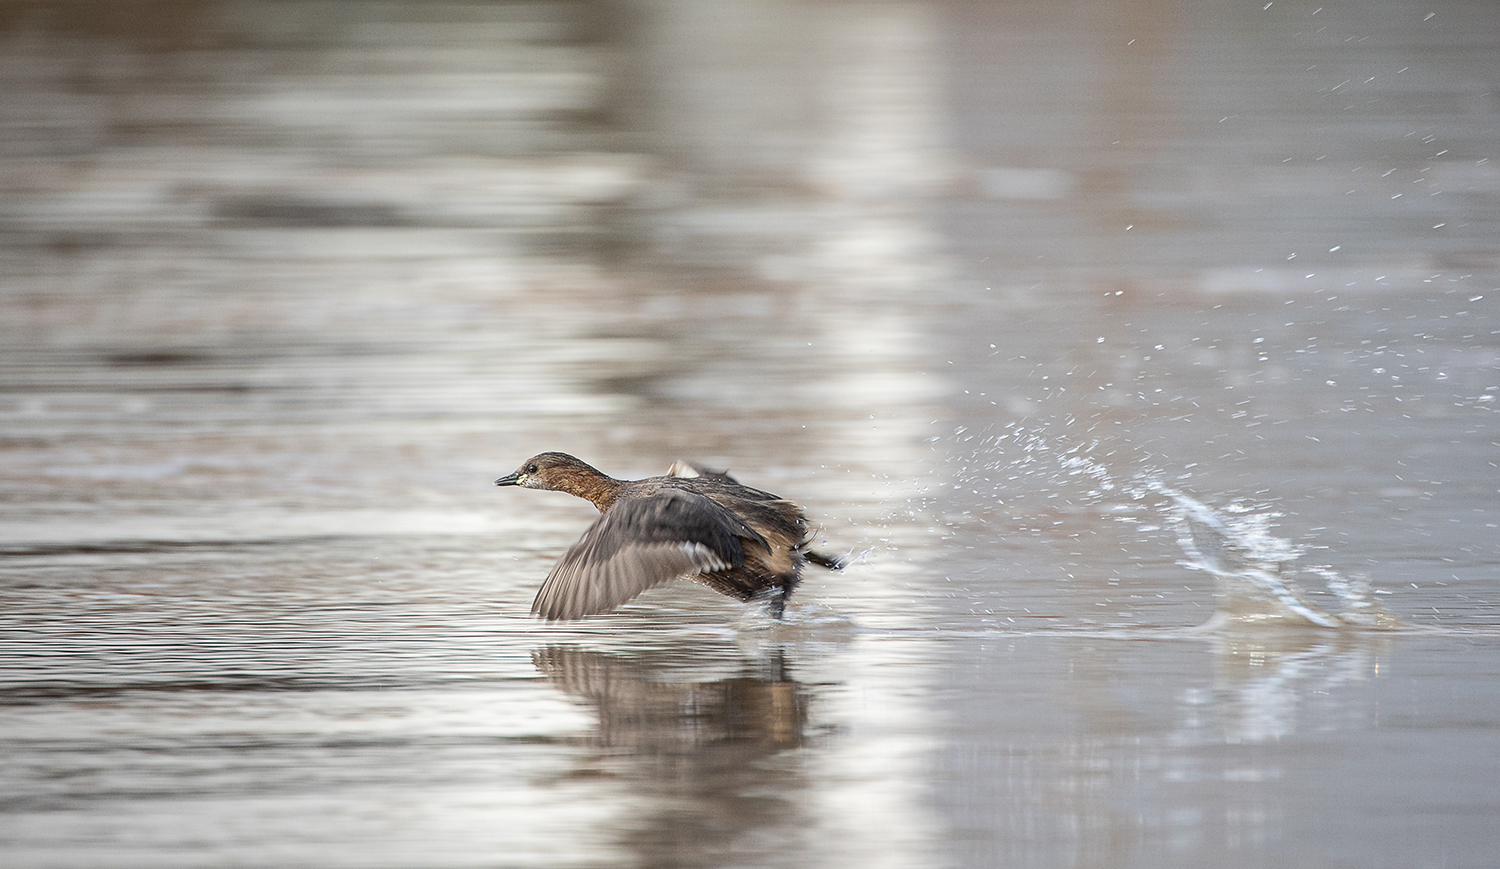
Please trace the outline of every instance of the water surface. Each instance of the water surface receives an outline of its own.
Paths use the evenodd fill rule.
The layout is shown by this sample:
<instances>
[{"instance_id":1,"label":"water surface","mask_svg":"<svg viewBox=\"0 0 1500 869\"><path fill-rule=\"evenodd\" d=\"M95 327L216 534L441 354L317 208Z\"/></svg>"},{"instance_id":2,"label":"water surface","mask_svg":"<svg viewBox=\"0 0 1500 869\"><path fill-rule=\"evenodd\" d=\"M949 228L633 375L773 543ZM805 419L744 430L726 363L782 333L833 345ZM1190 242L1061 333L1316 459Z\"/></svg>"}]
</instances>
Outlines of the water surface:
<instances>
[{"instance_id":1,"label":"water surface","mask_svg":"<svg viewBox=\"0 0 1500 869\"><path fill-rule=\"evenodd\" d=\"M1500 22L1485 4L986 3L270 4L237 0L187 5L8 4L0 22L0 846L10 866L1488 866L1500 845L1500 447L1500 263L1495 142ZM621 477L660 473L678 456L703 461L805 504L826 548L853 557L843 574L810 570L783 623L687 583L652 591L608 617L544 626L527 615L534 590L594 514L582 500L489 485L541 449L566 449Z\"/></svg>"}]
</instances>

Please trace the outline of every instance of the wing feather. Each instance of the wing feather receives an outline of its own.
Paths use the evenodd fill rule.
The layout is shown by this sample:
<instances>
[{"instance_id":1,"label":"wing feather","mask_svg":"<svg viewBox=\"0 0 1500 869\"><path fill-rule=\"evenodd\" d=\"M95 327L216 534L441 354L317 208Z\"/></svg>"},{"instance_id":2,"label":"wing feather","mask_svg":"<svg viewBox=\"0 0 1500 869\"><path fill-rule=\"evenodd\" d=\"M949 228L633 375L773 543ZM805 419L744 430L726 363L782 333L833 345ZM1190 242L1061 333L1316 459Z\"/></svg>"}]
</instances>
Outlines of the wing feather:
<instances>
[{"instance_id":1,"label":"wing feather","mask_svg":"<svg viewBox=\"0 0 1500 869\"><path fill-rule=\"evenodd\" d=\"M725 570L743 563L741 537L759 541L760 537L713 500L684 490L666 489L648 497L619 502L597 520L556 564L537 594L531 611L547 620L568 620L610 611L648 589L680 577Z\"/></svg>"}]
</instances>

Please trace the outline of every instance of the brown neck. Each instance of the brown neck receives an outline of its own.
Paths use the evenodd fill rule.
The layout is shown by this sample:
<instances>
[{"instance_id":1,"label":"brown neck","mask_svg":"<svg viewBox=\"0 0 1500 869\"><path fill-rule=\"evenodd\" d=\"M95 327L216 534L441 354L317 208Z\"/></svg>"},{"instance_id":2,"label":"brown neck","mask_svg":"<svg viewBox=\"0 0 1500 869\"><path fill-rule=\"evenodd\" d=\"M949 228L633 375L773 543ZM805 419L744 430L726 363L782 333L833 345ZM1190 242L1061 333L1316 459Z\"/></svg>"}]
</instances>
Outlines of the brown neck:
<instances>
[{"instance_id":1,"label":"brown neck","mask_svg":"<svg viewBox=\"0 0 1500 869\"><path fill-rule=\"evenodd\" d=\"M590 501L602 512L608 509L617 499L624 485L624 481L614 479L602 473L597 473L571 475L567 481L567 485L564 491Z\"/></svg>"}]
</instances>

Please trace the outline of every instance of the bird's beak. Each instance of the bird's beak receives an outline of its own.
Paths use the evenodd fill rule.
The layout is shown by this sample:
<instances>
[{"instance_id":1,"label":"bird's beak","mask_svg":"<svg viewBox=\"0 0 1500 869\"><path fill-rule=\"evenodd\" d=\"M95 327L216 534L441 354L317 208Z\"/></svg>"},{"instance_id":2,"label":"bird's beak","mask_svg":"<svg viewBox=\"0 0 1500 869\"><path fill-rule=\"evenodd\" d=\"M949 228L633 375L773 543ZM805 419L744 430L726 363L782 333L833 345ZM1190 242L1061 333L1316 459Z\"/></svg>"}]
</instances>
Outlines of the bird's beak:
<instances>
[{"instance_id":1,"label":"bird's beak","mask_svg":"<svg viewBox=\"0 0 1500 869\"><path fill-rule=\"evenodd\" d=\"M518 472L501 477L493 482L497 486L512 486L521 485L524 476Z\"/></svg>"}]
</instances>

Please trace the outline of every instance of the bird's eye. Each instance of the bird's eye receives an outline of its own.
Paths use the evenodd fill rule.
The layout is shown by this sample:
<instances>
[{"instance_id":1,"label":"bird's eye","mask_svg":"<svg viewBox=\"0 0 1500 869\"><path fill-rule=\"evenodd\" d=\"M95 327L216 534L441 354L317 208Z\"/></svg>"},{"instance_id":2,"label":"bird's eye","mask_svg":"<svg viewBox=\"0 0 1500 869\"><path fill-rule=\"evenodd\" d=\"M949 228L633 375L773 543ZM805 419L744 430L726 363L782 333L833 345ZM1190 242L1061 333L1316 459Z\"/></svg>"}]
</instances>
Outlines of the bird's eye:
<instances>
[{"instance_id":1,"label":"bird's eye","mask_svg":"<svg viewBox=\"0 0 1500 869\"><path fill-rule=\"evenodd\" d=\"M539 469L537 464L533 463L526 466L525 472L529 474L533 474L537 473Z\"/></svg>"}]
</instances>

